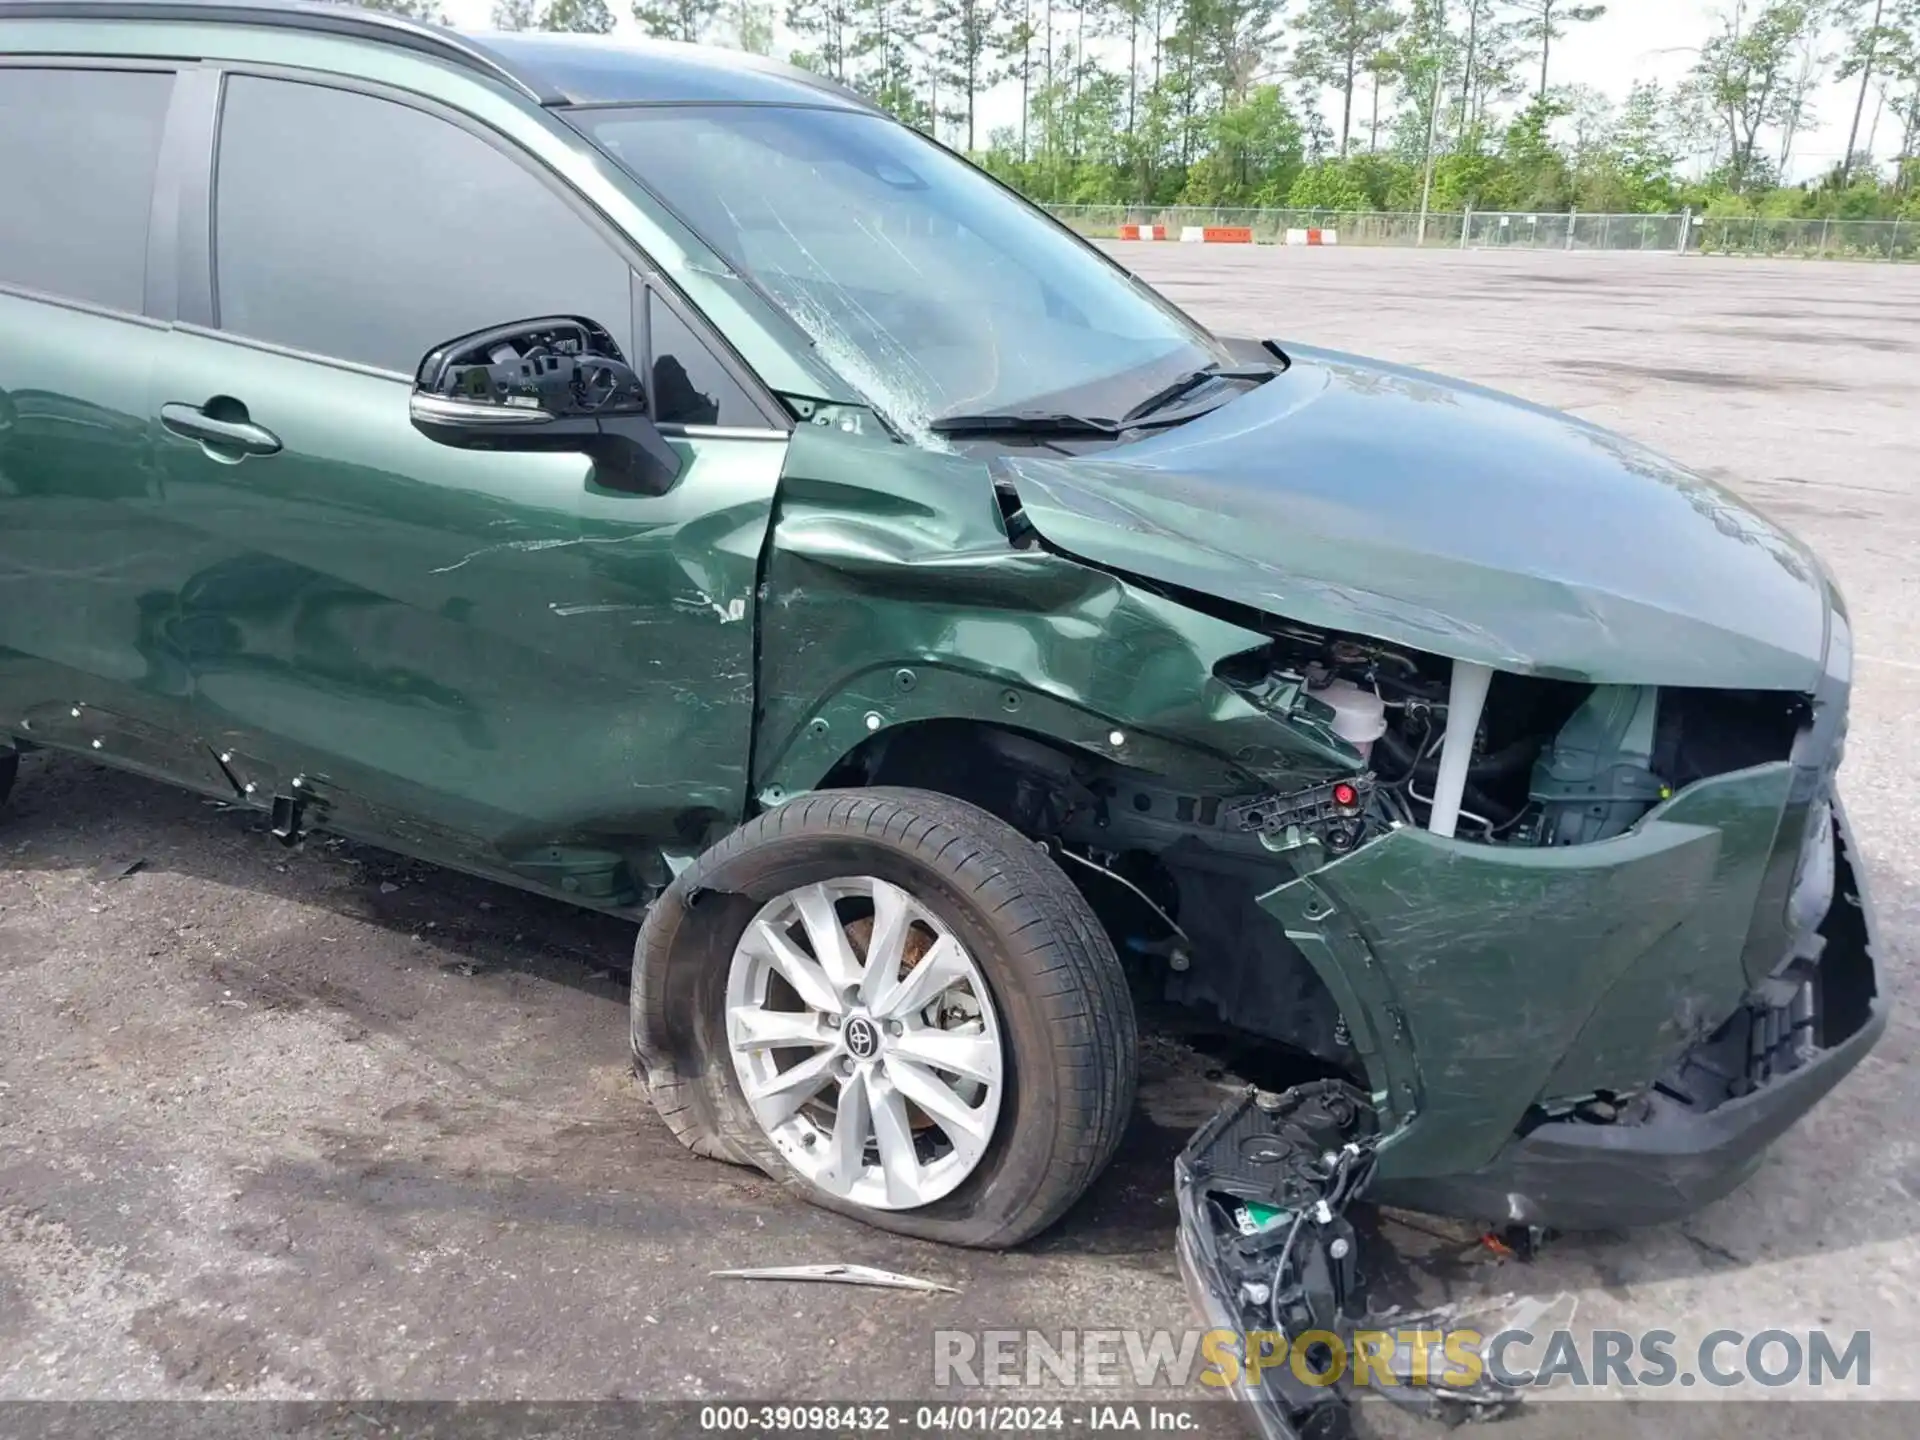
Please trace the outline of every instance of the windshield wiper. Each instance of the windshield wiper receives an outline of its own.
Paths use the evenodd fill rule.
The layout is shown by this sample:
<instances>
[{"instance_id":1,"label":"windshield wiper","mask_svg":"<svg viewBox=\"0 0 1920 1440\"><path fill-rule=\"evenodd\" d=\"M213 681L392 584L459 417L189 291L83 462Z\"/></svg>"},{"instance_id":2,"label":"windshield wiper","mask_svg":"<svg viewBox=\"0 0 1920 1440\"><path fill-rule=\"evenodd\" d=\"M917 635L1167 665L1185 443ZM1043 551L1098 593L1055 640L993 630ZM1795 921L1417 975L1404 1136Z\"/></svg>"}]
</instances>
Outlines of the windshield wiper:
<instances>
[{"instance_id":1,"label":"windshield wiper","mask_svg":"<svg viewBox=\"0 0 1920 1440\"><path fill-rule=\"evenodd\" d=\"M1119 424L1123 426L1147 416L1207 383L1217 379L1263 383L1279 373L1279 367L1269 365L1233 366L1214 364L1189 373L1150 395L1123 415Z\"/></svg>"},{"instance_id":2,"label":"windshield wiper","mask_svg":"<svg viewBox=\"0 0 1920 1440\"><path fill-rule=\"evenodd\" d=\"M1055 411L1017 411L950 414L933 419L927 428L941 435L976 435L1009 434L1061 436L1113 437L1138 426L1169 425L1194 418L1220 406L1232 396L1151 420L1147 418L1212 380L1244 381L1259 385L1280 372L1280 367L1267 365L1237 366L1214 364L1186 375L1159 390L1115 420Z\"/></svg>"},{"instance_id":3,"label":"windshield wiper","mask_svg":"<svg viewBox=\"0 0 1920 1440\"><path fill-rule=\"evenodd\" d=\"M964 413L941 416L930 421L928 427L935 434L956 435L1025 434L1036 435L1112 437L1120 432L1120 425L1109 419L1046 411L1010 411L970 414Z\"/></svg>"}]
</instances>

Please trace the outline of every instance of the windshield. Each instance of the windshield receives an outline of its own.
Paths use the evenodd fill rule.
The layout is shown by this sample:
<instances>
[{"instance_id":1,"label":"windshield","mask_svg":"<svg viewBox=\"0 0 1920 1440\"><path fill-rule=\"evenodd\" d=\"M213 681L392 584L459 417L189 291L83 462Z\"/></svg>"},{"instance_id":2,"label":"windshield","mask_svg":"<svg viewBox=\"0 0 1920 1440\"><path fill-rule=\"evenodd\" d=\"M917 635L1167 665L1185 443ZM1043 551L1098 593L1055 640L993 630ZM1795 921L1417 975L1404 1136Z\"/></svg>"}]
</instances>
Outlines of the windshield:
<instances>
[{"instance_id":1,"label":"windshield","mask_svg":"<svg viewBox=\"0 0 1920 1440\"><path fill-rule=\"evenodd\" d=\"M574 111L569 117L737 269L760 287L812 338L823 357L911 434L925 438L927 421L947 415L1042 408L1117 417L1174 377L1225 357L1212 338L1040 214L949 152L890 119L861 112L776 106L678 105Z\"/></svg>"}]
</instances>

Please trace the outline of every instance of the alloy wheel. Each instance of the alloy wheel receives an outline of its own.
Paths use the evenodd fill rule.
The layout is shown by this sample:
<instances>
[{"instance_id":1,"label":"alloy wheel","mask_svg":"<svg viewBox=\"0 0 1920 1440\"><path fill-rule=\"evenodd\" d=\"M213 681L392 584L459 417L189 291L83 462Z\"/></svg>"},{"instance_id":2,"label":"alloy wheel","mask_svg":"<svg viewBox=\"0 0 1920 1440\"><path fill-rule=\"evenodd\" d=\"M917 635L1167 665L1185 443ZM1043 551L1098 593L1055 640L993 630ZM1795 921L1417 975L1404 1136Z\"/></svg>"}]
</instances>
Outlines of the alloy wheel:
<instances>
[{"instance_id":1,"label":"alloy wheel","mask_svg":"<svg viewBox=\"0 0 1920 1440\"><path fill-rule=\"evenodd\" d=\"M753 1117L794 1168L818 1187L854 1203L890 1211L923 1206L953 1191L979 1165L992 1138L1003 1094L1004 1058L992 997L976 961L948 926L896 884L866 875L799 887L767 903L747 926L729 962L725 1030L736 1073Z\"/></svg>"}]
</instances>

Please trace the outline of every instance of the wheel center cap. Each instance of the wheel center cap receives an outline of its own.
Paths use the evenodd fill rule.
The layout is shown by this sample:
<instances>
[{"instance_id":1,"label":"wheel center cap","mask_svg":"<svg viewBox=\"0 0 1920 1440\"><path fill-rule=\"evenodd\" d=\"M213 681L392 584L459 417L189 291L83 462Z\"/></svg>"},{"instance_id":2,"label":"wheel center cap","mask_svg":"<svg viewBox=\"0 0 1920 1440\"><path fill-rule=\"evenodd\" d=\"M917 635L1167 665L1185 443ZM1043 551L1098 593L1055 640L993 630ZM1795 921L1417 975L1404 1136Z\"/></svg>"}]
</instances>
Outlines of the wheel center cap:
<instances>
[{"instance_id":1,"label":"wheel center cap","mask_svg":"<svg viewBox=\"0 0 1920 1440\"><path fill-rule=\"evenodd\" d=\"M878 1053L881 1043L880 1032L872 1021L862 1016L856 1016L849 1019L844 1026L843 1035L846 1050L854 1059L864 1061L872 1058Z\"/></svg>"}]
</instances>

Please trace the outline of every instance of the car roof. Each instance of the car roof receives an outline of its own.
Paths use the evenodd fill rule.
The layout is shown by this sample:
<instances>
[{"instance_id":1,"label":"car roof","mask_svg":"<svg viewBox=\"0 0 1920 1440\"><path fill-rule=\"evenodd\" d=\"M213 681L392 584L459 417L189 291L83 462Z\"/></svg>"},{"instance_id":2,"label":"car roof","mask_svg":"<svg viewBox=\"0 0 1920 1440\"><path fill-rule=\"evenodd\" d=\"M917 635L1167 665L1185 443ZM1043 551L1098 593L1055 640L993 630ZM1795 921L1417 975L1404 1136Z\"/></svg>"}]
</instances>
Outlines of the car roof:
<instances>
[{"instance_id":1,"label":"car roof","mask_svg":"<svg viewBox=\"0 0 1920 1440\"><path fill-rule=\"evenodd\" d=\"M153 21L249 25L348 36L429 54L501 80L547 106L698 102L805 105L883 113L851 89L801 68L746 52L661 40L616 40L601 36L531 32L465 33L396 15L335 3L307 3L303 0L0 0L0 20L32 18Z\"/></svg>"},{"instance_id":2,"label":"car roof","mask_svg":"<svg viewBox=\"0 0 1920 1440\"><path fill-rule=\"evenodd\" d=\"M867 110L875 108L861 96L827 78L767 57L718 47L650 39L629 40L589 35L535 32L475 33L464 37L521 76L564 98L559 103L570 105L718 102L805 105Z\"/></svg>"}]
</instances>

